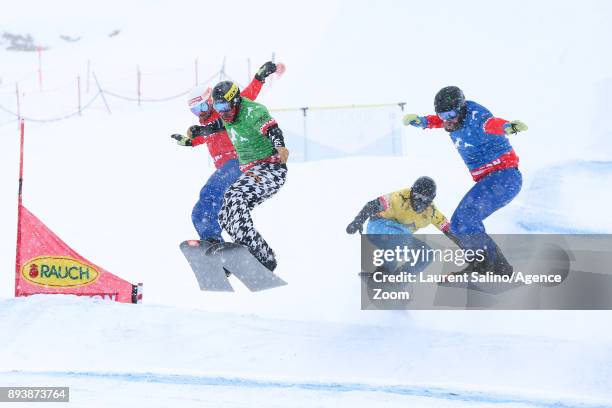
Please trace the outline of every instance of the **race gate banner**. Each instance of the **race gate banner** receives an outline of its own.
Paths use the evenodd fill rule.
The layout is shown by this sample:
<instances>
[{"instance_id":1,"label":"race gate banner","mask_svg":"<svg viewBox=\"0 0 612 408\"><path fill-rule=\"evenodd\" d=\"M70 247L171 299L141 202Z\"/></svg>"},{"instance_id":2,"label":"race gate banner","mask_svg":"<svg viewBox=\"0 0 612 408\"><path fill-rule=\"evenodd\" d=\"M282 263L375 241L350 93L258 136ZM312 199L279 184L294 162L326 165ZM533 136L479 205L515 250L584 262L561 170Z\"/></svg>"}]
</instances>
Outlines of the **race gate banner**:
<instances>
[{"instance_id":1,"label":"race gate banner","mask_svg":"<svg viewBox=\"0 0 612 408\"><path fill-rule=\"evenodd\" d=\"M21 204L19 210L15 287L15 296L26 296L36 294L70 294L104 299L127 303L140 303L142 296L142 284L134 285L116 276L87 260L76 252L65 243L42 222Z\"/></svg>"}]
</instances>

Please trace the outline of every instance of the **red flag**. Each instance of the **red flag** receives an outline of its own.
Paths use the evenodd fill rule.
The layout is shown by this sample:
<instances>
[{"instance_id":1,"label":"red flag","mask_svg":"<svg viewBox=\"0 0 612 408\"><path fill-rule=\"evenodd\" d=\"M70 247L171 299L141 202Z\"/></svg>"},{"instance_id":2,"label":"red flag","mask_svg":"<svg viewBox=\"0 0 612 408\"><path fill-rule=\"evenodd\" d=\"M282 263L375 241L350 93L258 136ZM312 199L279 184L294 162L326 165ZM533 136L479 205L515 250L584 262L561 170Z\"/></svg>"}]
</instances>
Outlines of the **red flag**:
<instances>
[{"instance_id":1,"label":"red flag","mask_svg":"<svg viewBox=\"0 0 612 408\"><path fill-rule=\"evenodd\" d=\"M142 299L142 284L134 285L108 272L85 259L66 244L42 222L23 206L22 201L25 122L20 118L20 153L19 176L18 205L18 220L16 254L15 296L25 296L35 294L70 294L102 298L127 303L140 303Z\"/></svg>"},{"instance_id":2,"label":"red flag","mask_svg":"<svg viewBox=\"0 0 612 408\"><path fill-rule=\"evenodd\" d=\"M25 296L35 294L71 294L102 298L127 303L139 303L142 295L141 291L142 285L134 285L116 276L87 260L72 249L26 208L20 204L19 215L16 269L15 296Z\"/></svg>"}]
</instances>

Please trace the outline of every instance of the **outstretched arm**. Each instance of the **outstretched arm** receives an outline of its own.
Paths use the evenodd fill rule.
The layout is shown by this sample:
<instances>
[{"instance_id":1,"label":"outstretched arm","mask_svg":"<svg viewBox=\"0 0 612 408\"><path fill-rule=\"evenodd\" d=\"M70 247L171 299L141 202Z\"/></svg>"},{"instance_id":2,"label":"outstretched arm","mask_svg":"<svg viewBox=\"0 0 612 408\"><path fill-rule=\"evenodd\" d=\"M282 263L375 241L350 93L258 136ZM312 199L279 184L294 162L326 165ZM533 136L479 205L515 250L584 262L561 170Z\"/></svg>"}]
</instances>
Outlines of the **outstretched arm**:
<instances>
[{"instance_id":1,"label":"outstretched arm","mask_svg":"<svg viewBox=\"0 0 612 408\"><path fill-rule=\"evenodd\" d=\"M170 135L173 139L177 140L177 144L184 146L190 146L194 147L206 143L209 136L218 132L224 129L224 125L220 118L205 125L193 125L187 129L186 135L176 134Z\"/></svg>"},{"instance_id":2,"label":"outstretched arm","mask_svg":"<svg viewBox=\"0 0 612 408\"><path fill-rule=\"evenodd\" d=\"M241 92L241 96L243 96L249 99L254 100L258 97L266 78L272 73L276 72L276 65L272 62L268 61L261 66L255 75L253 79L245 89Z\"/></svg>"},{"instance_id":3,"label":"outstretched arm","mask_svg":"<svg viewBox=\"0 0 612 408\"><path fill-rule=\"evenodd\" d=\"M179 134L172 134L170 137L176 140L178 145L183 146L193 146L193 142L191 138L190 137Z\"/></svg>"},{"instance_id":4,"label":"outstretched arm","mask_svg":"<svg viewBox=\"0 0 612 408\"><path fill-rule=\"evenodd\" d=\"M189 128L187 134L192 137L192 143L193 147L206 143L209 137L210 136L225 129L224 125L221 119L217 117L217 119L203 126L195 125Z\"/></svg>"},{"instance_id":5,"label":"outstretched arm","mask_svg":"<svg viewBox=\"0 0 612 408\"><path fill-rule=\"evenodd\" d=\"M528 130L527 125L522 122L517 120L509 121L501 118L491 117L483 125L485 133L495 135L506 135L515 134L519 132Z\"/></svg>"},{"instance_id":6,"label":"outstretched arm","mask_svg":"<svg viewBox=\"0 0 612 408\"><path fill-rule=\"evenodd\" d=\"M362 233L363 225L368 218L381 212L385 210L385 207L380 198L370 201L364 206L351 223L346 227L346 233L353 234L357 232Z\"/></svg>"},{"instance_id":7,"label":"outstretched arm","mask_svg":"<svg viewBox=\"0 0 612 408\"><path fill-rule=\"evenodd\" d=\"M416 114L406 114L403 118L403 122L405 126L411 125L416 127L425 128L443 128L443 121L436 115L419 116Z\"/></svg>"},{"instance_id":8,"label":"outstretched arm","mask_svg":"<svg viewBox=\"0 0 612 408\"><path fill-rule=\"evenodd\" d=\"M262 88L263 84L264 83L256 78L253 78L253 79L245 89L241 92L241 96L245 97L252 100L255 100L258 96Z\"/></svg>"}]
</instances>

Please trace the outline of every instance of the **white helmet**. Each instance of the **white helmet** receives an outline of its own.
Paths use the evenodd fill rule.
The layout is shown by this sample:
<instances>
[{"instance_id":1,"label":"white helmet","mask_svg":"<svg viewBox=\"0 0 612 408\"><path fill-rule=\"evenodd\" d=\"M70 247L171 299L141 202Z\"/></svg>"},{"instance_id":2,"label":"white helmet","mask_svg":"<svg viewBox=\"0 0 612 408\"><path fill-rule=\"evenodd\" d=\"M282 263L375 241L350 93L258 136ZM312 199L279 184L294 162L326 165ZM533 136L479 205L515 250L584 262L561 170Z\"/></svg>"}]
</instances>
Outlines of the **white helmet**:
<instances>
[{"instance_id":1,"label":"white helmet","mask_svg":"<svg viewBox=\"0 0 612 408\"><path fill-rule=\"evenodd\" d=\"M199 84L191 90L188 96L188 105L190 109L195 115L199 117L201 113L211 112L211 104L209 99L211 94L211 88L203 84Z\"/></svg>"}]
</instances>

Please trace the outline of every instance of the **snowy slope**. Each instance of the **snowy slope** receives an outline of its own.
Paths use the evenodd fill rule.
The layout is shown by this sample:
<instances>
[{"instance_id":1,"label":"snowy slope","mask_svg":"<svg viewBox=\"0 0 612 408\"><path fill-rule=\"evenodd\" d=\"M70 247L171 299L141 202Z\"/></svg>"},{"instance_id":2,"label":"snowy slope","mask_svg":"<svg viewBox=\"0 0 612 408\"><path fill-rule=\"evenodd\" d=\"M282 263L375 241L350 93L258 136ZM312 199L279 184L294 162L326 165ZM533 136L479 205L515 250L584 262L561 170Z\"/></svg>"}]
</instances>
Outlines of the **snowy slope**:
<instances>
[{"instance_id":1,"label":"snowy slope","mask_svg":"<svg viewBox=\"0 0 612 408\"><path fill-rule=\"evenodd\" d=\"M612 161L589 161L583 160L565 162L539 170L533 176L533 181L525 191L524 209L517 223L528 232L559 233L610 233L612 229L612 217L605 216L598 216L595 212L582 210L594 207L594 199L599 200L605 205L609 202L609 198L602 188L612 183Z\"/></svg>"},{"instance_id":2,"label":"snowy slope","mask_svg":"<svg viewBox=\"0 0 612 408\"><path fill-rule=\"evenodd\" d=\"M28 299L5 300L0 303L0 326L4 328L0 337L0 380L4 384L41 384L46 381L73 387L73 401L78 406L131 406L135 401L146 406L162 406L172 399L180 398L182 406L196 406L204 400L211 406L265 406L301 406L307 398L316 406L364 404L387 405L413 404L444 407L477 406L539 407L602 406L612 401L609 385L611 349L609 344L592 344L553 340L539 337L483 336L456 333L448 334L419 329L409 324L393 327L339 323L301 322L264 319L251 315L239 315L152 305L134 306L81 298L36 296Z\"/></svg>"},{"instance_id":3,"label":"snowy slope","mask_svg":"<svg viewBox=\"0 0 612 408\"><path fill-rule=\"evenodd\" d=\"M203 182L213 170L205 150L178 147L169 137L185 115L181 106L167 104L161 107L124 107L126 111L107 115L101 112L92 128L90 117L49 125L27 124L24 194L26 206L86 257L127 279L145 282L145 301L154 303L203 307L212 310L254 313L270 317L341 321L385 320L385 314L365 314L359 311L359 282L355 276L359 269L359 239L344 232L346 225L365 202L381 194L409 185L420 175L427 174L437 179L440 192L435 202L448 216L472 183L445 132L406 131L407 158L378 158L370 157L291 164L287 183L275 197L254 211L256 225L279 254L279 275L291 284L287 287L259 294L249 293L239 285L240 297L217 294L202 295L191 272L177 247L181 240L195 236L189 214ZM526 188L511 205L488 219L486 223L491 232L523 232L517 224L532 177L536 174L532 160L522 162ZM13 129L13 138L6 141L4 183L9 199L15 189L14 168L17 164L17 135ZM14 229L8 228L2 232L3 275L9 280L13 273ZM16 225L14 200L8 199L1 215L6 225ZM519 154L529 157L529 150L523 149L523 140L517 137L514 144ZM441 165L419 152L437 150ZM11 296L12 287L2 285L3 297ZM491 325L509 328L492 318ZM564 326L559 325L554 333L564 333ZM573 214L569 209L565 216L572 220ZM76 137L79 141L78 151L74 146ZM188 115L184 123L191 123Z\"/></svg>"}]
</instances>

